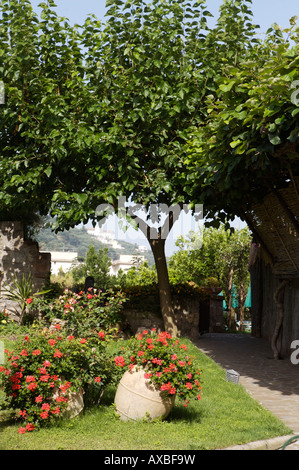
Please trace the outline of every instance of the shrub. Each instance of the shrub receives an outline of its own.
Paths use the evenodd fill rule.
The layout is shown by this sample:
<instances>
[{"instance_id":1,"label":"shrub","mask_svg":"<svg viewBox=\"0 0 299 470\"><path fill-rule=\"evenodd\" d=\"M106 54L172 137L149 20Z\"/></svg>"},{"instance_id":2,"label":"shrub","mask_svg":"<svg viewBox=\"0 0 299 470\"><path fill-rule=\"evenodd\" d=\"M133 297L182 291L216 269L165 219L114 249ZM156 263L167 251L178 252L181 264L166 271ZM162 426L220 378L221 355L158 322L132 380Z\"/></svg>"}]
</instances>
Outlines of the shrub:
<instances>
[{"instance_id":1,"label":"shrub","mask_svg":"<svg viewBox=\"0 0 299 470\"><path fill-rule=\"evenodd\" d=\"M157 334L154 329L149 332L147 330L128 341L128 345L122 355L115 356L115 362L116 366L130 369L142 367L145 371L145 378L149 379L156 389L161 391L166 395L175 395L178 400L183 402L186 407L191 399L201 399L200 392L201 388L200 381L201 370L194 357L187 354L187 346L181 343L179 339L172 337L168 332L162 332Z\"/></svg>"},{"instance_id":2,"label":"shrub","mask_svg":"<svg viewBox=\"0 0 299 470\"><path fill-rule=\"evenodd\" d=\"M63 320L67 322L65 327L69 333L79 336L85 335L86 331L91 331L95 329L100 329L107 330L121 323L123 318L122 316L123 304L126 299L122 292L109 290L105 293L100 290L90 288L87 293L82 291L75 293L67 289L56 299L51 301L35 299L33 306L38 308L42 317L49 321L51 321L56 318Z\"/></svg>"},{"instance_id":3,"label":"shrub","mask_svg":"<svg viewBox=\"0 0 299 470\"><path fill-rule=\"evenodd\" d=\"M81 388L85 393L85 400L87 399L90 391L92 391L93 399L99 399L105 385L112 382L112 377L114 365L107 355L105 348L112 335L101 331L93 331L84 337L76 337L72 335L67 335L61 332L60 325L56 325L56 331L52 333L48 331L30 336L26 336L17 345L13 352L8 352L8 366L0 366L1 380L6 397L4 407L15 410L17 417L25 423L24 427L19 428L19 432L31 431L62 416L64 410L67 406L70 392L78 392Z\"/></svg>"}]
</instances>

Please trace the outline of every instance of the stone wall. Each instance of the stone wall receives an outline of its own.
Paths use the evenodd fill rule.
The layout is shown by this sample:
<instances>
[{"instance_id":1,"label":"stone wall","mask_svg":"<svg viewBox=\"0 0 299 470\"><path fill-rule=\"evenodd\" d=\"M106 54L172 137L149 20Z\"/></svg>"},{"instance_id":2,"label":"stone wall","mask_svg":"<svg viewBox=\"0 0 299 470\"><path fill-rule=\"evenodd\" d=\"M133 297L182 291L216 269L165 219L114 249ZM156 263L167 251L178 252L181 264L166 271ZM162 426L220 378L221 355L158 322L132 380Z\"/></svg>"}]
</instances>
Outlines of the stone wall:
<instances>
[{"instance_id":1,"label":"stone wall","mask_svg":"<svg viewBox=\"0 0 299 470\"><path fill-rule=\"evenodd\" d=\"M191 339L195 339L198 338L199 332L199 298L190 296L178 295L173 295L173 305L175 318L178 329L179 336L185 336ZM144 305L148 307L143 309L133 307L132 301L129 308L125 307L124 316L129 325L130 329L133 334L143 329L149 329L154 328L159 332L164 330L163 319L156 310L156 308L151 309L151 296L149 296L144 298Z\"/></svg>"},{"instance_id":2,"label":"stone wall","mask_svg":"<svg viewBox=\"0 0 299 470\"><path fill-rule=\"evenodd\" d=\"M31 272L32 277L34 293L42 289L51 269L51 257L50 253L40 253L38 243L31 241L24 240L24 228L22 223L17 221L13 222L0 222L0 270L1 274L0 285L0 310L6 309L7 313L14 313L17 304L6 299L4 289L11 284L14 276L20 281L23 274L28 276Z\"/></svg>"}]
</instances>

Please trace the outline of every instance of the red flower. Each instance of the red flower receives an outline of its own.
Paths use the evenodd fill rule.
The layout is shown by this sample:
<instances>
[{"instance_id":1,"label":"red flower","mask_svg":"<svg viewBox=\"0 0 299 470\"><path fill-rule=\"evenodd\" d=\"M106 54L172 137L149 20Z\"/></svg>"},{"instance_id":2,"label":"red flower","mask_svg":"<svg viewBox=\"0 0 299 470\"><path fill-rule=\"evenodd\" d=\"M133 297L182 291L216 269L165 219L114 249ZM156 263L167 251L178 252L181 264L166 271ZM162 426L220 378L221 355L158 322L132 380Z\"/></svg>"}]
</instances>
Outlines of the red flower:
<instances>
[{"instance_id":1,"label":"red flower","mask_svg":"<svg viewBox=\"0 0 299 470\"><path fill-rule=\"evenodd\" d=\"M29 304L34 300L32 298L28 298L26 301L27 304Z\"/></svg>"},{"instance_id":2,"label":"red flower","mask_svg":"<svg viewBox=\"0 0 299 470\"><path fill-rule=\"evenodd\" d=\"M83 337L80 341L81 344L85 344L86 343L86 339L84 338Z\"/></svg>"},{"instance_id":3,"label":"red flower","mask_svg":"<svg viewBox=\"0 0 299 470\"><path fill-rule=\"evenodd\" d=\"M46 419L48 418L48 411L42 411L40 414L41 418Z\"/></svg>"},{"instance_id":4,"label":"red flower","mask_svg":"<svg viewBox=\"0 0 299 470\"><path fill-rule=\"evenodd\" d=\"M34 356L39 355L41 354L41 351L38 349L34 350L32 353L32 355L36 355Z\"/></svg>"},{"instance_id":5,"label":"red flower","mask_svg":"<svg viewBox=\"0 0 299 470\"><path fill-rule=\"evenodd\" d=\"M37 386L36 382L31 382L28 386L27 388L29 389L27 390L34 391Z\"/></svg>"},{"instance_id":6,"label":"red flower","mask_svg":"<svg viewBox=\"0 0 299 470\"><path fill-rule=\"evenodd\" d=\"M124 356L117 356L117 358L116 356L114 360L116 365L116 366L123 367L125 366L125 361L123 357Z\"/></svg>"},{"instance_id":7,"label":"red flower","mask_svg":"<svg viewBox=\"0 0 299 470\"><path fill-rule=\"evenodd\" d=\"M92 294L88 293L87 296L88 299L92 299L93 298Z\"/></svg>"},{"instance_id":8,"label":"red flower","mask_svg":"<svg viewBox=\"0 0 299 470\"><path fill-rule=\"evenodd\" d=\"M35 428L35 427L32 423L28 423L26 426L26 430L29 432L34 430Z\"/></svg>"},{"instance_id":9,"label":"red flower","mask_svg":"<svg viewBox=\"0 0 299 470\"><path fill-rule=\"evenodd\" d=\"M36 380L34 376L27 376L25 380L27 384L28 383L31 382L35 382Z\"/></svg>"},{"instance_id":10,"label":"red flower","mask_svg":"<svg viewBox=\"0 0 299 470\"><path fill-rule=\"evenodd\" d=\"M102 340L105 336L105 335L104 331L100 331L98 334L98 335Z\"/></svg>"},{"instance_id":11,"label":"red flower","mask_svg":"<svg viewBox=\"0 0 299 470\"><path fill-rule=\"evenodd\" d=\"M63 356L63 352L62 354L57 348L53 356L56 357L61 358Z\"/></svg>"},{"instance_id":12,"label":"red flower","mask_svg":"<svg viewBox=\"0 0 299 470\"><path fill-rule=\"evenodd\" d=\"M55 339L51 339L48 341L48 345L49 344L52 346L54 346L56 343Z\"/></svg>"},{"instance_id":13,"label":"red flower","mask_svg":"<svg viewBox=\"0 0 299 470\"><path fill-rule=\"evenodd\" d=\"M40 381L44 382L48 382L49 378L50 378L49 374L44 374L46 375L41 375L40 377Z\"/></svg>"},{"instance_id":14,"label":"red flower","mask_svg":"<svg viewBox=\"0 0 299 470\"><path fill-rule=\"evenodd\" d=\"M95 379L94 379L96 383L100 383L101 381L101 377L95 377Z\"/></svg>"},{"instance_id":15,"label":"red flower","mask_svg":"<svg viewBox=\"0 0 299 470\"><path fill-rule=\"evenodd\" d=\"M38 403L42 402L43 401L43 397L40 395L39 395L35 398L35 402Z\"/></svg>"},{"instance_id":16,"label":"red flower","mask_svg":"<svg viewBox=\"0 0 299 470\"><path fill-rule=\"evenodd\" d=\"M186 388L191 389L193 388L193 385L189 382L186 383Z\"/></svg>"},{"instance_id":17,"label":"red flower","mask_svg":"<svg viewBox=\"0 0 299 470\"><path fill-rule=\"evenodd\" d=\"M22 428L18 428L18 433L22 434L26 433L26 427L20 427Z\"/></svg>"},{"instance_id":18,"label":"red flower","mask_svg":"<svg viewBox=\"0 0 299 470\"><path fill-rule=\"evenodd\" d=\"M50 405L48 403L44 403L43 405L42 403L42 410L45 411L49 411L50 409Z\"/></svg>"}]
</instances>

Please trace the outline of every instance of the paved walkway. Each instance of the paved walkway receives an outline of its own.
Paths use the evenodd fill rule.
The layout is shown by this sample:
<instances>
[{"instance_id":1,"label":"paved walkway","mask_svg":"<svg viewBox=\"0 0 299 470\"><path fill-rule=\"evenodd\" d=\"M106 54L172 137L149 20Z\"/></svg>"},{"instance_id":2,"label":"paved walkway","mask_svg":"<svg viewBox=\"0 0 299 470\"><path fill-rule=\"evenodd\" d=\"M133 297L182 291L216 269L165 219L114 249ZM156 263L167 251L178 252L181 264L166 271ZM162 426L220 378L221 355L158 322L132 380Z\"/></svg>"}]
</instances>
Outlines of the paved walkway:
<instances>
[{"instance_id":1,"label":"paved walkway","mask_svg":"<svg viewBox=\"0 0 299 470\"><path fill-rule=\"evenodd\" d=\"M299 365L293 365L289 359L279 360L274 360L271 348L268 342L263 339L251 337L250 335L232 334L205 334L201 336L194 342L196 346L226 370L232 369L240 374L239 382L251 395L255 399L265 408L274 414L292 430L294 434L299 435Z\"/></svg>"}]
</instances>

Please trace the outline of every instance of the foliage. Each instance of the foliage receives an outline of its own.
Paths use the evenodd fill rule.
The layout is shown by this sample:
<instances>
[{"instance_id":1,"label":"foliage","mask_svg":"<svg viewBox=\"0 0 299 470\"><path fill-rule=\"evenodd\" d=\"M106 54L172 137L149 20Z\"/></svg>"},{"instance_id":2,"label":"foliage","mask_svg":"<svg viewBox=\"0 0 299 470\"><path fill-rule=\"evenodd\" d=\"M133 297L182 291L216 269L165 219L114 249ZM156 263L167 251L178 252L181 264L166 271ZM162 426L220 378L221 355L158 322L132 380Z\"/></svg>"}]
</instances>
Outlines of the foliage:
<instances>
[{"instance_id":1,"label":"foliage","mask_svg":"<svg viewBox=\"0 0 299 470\"><path fill-rule=\"evenodd\" d=\"M112 286L113 280L109 273L109 269L111 265L111 261L109 256L107 247L102 247L97 251L94 246L95 245L90 245L85 258L84 262L79 265L72 268L71 271L73 278L77 285L84 287L84 281L87 276L92 276L94 279L94 284L97 289L105 290Z\"/></svg>"},{"instance_id":2,"label":"foliage","mask_svg":"<svg viewBox=\"0 0 299 470\"><path fill-rule=\"evenodd\" d=\"M123 304L126 299L124 294L120 291L115 291L109 290L104 293L100 290L90 288L86 293L82 291L75 293L67 289L56 299L44 301L35 301L35 305L39 310L44 319L48 321L52 321L56 319L60 319L66 322L65 328L68 333L78 336L83 335L90 331L102 329L107 330L116 326L121 323L123 319L122 314Z\"/></svg>"},{"instance_id":3,"label":"foliage","mask_svg":"<svg viewBox=\"0 0 299 470\"><path fill-rule=\"evenodd\" d=\"M204 227L201 233L192 232L186 240L182 236L178 242L180 249L169 259L169 272L171 281L176 280L188 279L191 280L200 286L205 286L209 283L220 288L223 292L226 302L229 307L229 314L233 317L233 312L231 308L232 292L233 284L237 292L239 303L239 309L242 314L250 281L250 275L248 269L248 265L251 241L251 235L248 228L238 229L231 231L226 229L224 224L220 224L218 229L211 227Z\"/></svg>"},{"instance_id":4,"label":"foliage","mask_svg":"<svg viewBox=\"0 0 299 470\"><path fill-rule=\"evenodd\" d=\"M19 316L19 324L22 325L24 318L29 312L29 307L35 297L49 293L49 290L42 290L44 291L34 292L33 280L30 272L28 275L23 274L21 280L18 280L17 276L14 276L12 284L8 287L3 290L7 299L14 301L18 303L21 309Z\"/></svg>"},{"instance_id":5,"label":"foliage","mask_svg":"<svg viewBox=\"0 0 299 470\"><path fill-rule=\"evenodd\" d=\"M25 336L16 346L12 352L8 352L8 366L0 366L2 384L6 395L5 407L16 411L16 415L25 425L18 430L22 433L36 429L62 416L67 406L70 392L77 392L81 389L87 393L91 387L94 395L99 399L102 389L106 384L112 381L112 366L105 354L106 339L110 336L101 331L91 331L84 337L67 336L66 332L61 330L58 324L54 333L49 331Z\"/></svg>"},{"instance_id":6,"label":"foliage","mask_svg":"<svg viewBox=\"0 0 299 470\"><path fill-rule=\"evenodd\" d=\"M25 0L11 3L1 0L2 14L0 21L3 64L0 70L0 78L6 86L6 104L1 111L0 205L2 217L27 218L32 211L55 216L56 230L67 229L90 219L95 222L104 216L96 211L98 205L108 203L116 211L119 195L147 207L154 203L163 208L176 204L180 207L190 200L189 182L193 180L185 144L194 131L207 119L206 96L215 88L214 81L224 57L243 56L253 35L253 27L249 20L248 1L225 3L221 18L221 26L214 31L208 31L207 18L211 16L203 1L192 0L168 1L156 0L152 2L116 0L107 0L107 21L104 25L92 15L88 17L81 29L57 17L52 0L42 4L41 20L33 13L31 5ZM151 246L155 259L160 287L162 312L168 324L172 323L169 308L171 304L161 225ZM222 46L215 49L215 33ZM161 222L159 213L155 222Z\"/></svg>"},{"instance_id":7,"label":"foliage","mask_svg":"<svg viewBox=\"0 0 299 470\"><path fill-rule=\"evenodd\" d=\"M190 191L195 199L204 200L207 217L213 225L232 219L237 215L244 219L244 209L250 209L252 204L261 202L266 194L276 187L282 187L294 176L298 174L298 143L299 139L298 106L298 37L299 29L296 23L296 16L290 19L290 27L283 31L276 23L268 30L264 41L258 41L254 48L249 48L244 57L236 63L225 61L215 82L215 88L206 101L208 108L209 116L205 124L199 127L189 145L189 160L190 168L197 167L190 180Z\"/></svg>"},{"instance_id":8,"label":"foliage","mask_svg":"<svg viewBox=\"0 0 299 470\"><path fill-rule=\"evenodd\" d=\"M150 267L148 262L143 262L140 266L136 267L135 266L129 269L126 273L122 273L119 277L119 281L121 286L126 290L132 287L137 286L146 286L157 283L157 274L155 266Z\"/></svg>"},{"instance_id":9,"label":"foliage","mask_svg":"<svg viewBox=\"0 0 299 470\"><path fill-rule=\"evenodd\" d=\"M135 367L144 369L144 377L149 380L152 384L166 396L173 395L187 406L190 400L194 398L199 400L201 387L200 380L201 371L199 365L193 356L187 354L187 346L166 332L162 332L158 334L153 330L150 332L144 329L143 333L138 334L137 337L131 339L127 344L123 354L115 357L115 362L117 367L125 367L132 371Z\"/></svg>"}]
</instances>

